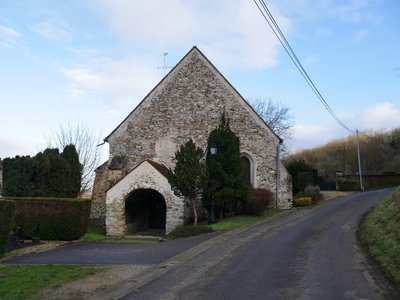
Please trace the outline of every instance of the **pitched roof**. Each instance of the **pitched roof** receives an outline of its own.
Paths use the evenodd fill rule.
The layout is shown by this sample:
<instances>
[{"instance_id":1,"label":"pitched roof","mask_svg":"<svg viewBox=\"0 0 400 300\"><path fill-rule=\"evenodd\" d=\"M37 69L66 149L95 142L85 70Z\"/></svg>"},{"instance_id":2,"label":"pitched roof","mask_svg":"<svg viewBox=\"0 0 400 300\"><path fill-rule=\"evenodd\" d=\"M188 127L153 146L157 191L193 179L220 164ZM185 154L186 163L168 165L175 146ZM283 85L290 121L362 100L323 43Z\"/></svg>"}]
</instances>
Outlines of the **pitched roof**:
<instances>
[{"instance_id":1,"label":"pitched roof","mask_svg":"<svg viewBox=\"0 0 400 300\"><path fill-rule=\"evenodd\" d=\"M196 46L193 46L191 50L184 56L166 76L147 94L144 98L127 116L103 141L108 142L109 137L128 119L129 119L142 104L144 102L149 98L151 94L161 86L167 79L167 78L173 74L175 70L181 66L183 61L185 61L187 57L189 57L193 52L197 52L214 70L229 86L239 97L243 101L245 105L249 107L268 129L278 138L279 142L283 141L270 127L260 116L250 104L241 95L236 89L211 62Z\"/></svg>"},{"instance_id":2,"label":"pitched roof","mask_svg":"<svg viewBox=\"0 0 400 300\"><path fill-rule=\"evenodd\" d=\"M157 171L163 176L167 179L168 179L168 175L169 171L168 167L162 164L149 159L145 159L138 164L128 172L113 185L107 190L109 190L111 189L126 178L130 174L140 167L143 163L147 162L148 163Z\"/></svg>"}]
</instances>

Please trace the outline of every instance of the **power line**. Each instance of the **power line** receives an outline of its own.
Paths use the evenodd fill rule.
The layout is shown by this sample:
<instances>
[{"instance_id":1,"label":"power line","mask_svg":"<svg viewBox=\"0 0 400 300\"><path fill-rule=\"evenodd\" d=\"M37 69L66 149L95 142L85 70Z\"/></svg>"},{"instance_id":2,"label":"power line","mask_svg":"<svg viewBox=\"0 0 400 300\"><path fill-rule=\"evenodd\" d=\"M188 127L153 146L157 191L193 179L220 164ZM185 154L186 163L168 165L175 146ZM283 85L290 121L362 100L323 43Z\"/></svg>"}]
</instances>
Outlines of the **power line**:
<instances>
[{"instance_id":1,"label":"power line","mask_svg":"<svg viewBox=\"0 0 400 300\"><path fill-rule=\"evenodd\" d=\"M263 0L253 0L259 10L277 38L294 64L315 94L320 101L324 106L332 117L344 128L350 132L355 133L355 131L351 129L343 123L331 108L311 79L306 71L292 48L274 18L272 14Z\"/></svg>"}]
</instances>

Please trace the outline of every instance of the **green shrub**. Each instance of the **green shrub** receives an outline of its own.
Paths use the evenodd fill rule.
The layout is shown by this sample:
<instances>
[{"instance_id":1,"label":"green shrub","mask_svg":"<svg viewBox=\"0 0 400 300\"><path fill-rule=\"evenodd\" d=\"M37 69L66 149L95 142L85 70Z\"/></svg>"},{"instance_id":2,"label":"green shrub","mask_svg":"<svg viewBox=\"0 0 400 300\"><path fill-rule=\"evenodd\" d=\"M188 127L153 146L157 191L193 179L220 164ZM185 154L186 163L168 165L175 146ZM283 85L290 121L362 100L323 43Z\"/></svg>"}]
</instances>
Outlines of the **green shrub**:
<instances>
[{"instance_id":1,"label":"green shrub","mask_svg":"<svg viewBox=\"0 0 400 300\"><path fill-rule=\"evenodd\" d=\"M14 227L15 207L15 202L13 201L4 200L0 200L0 258L4 253L5 251L10 238L10 233L13 227Z\"/></svg>"},{"instance_id":2,"label":"green shrub","mask_svg":"<svg viewBox=\"0 0 400 300\"><path fill-rule=\"evenodd\" d=\"M293 205L296 207L301 207L308 206L312 205L312 198L310 197L302 197L294 199L294 201Z\"/></svg>"},{"instance_id":3,"label":"green shrub","mask_svg":"<svg viewBox=\"0 0 400 300\"><path fill-rule=\"evenodd\" d=\"M35 230L38 224L39 227L38 234L42 240L74 240L78 239L85 234L89 221L90 214L91 200L75 199L43 198L8 198L14 200L16 205L15 225L21 224L24 228L24 233L27 238L36 235Z\"/></svg>"},{"instance_id":4,"label":"green shrub","mask_svg":"<svg viewBox=\"0 0 400 300\"><path fill-rule=\"evenodd\" d=\"M27 156L17 156L14 158L5 158L2 163L3 165L3 196L12 197L65 197L69 198L78 196L81 185L81 175L82 167L80 163L78 154L74 145L67 145L61 153L56 149L49 148L33 157Z\"/></svg>"},{"instance_id":5,"label":"green shrub","mask_svg":"<svg viewBox=\"0 0 400 300\"><path fill-rule=\"evenodd\" d=\"M349 179L343 178L339 178L337 181L338 186L340 191L354 191L359 190L359 182L356 180Z\"/></svg>"},{"instance_id":6,"label":"green shrub","mask_svg":"<svg viewBox=\"0 0 400 300\"><path fill-rule=\"evenodd\" d=\"M311 197L312 199L312 204L316 204L322 200L323 199L323 195L320 193L320 189L319 186L314 186L310 185L306 187L304 191L304 196L307 197Z\"/></svg>"},{"instance_id":7,"label":"green shrub","mask_svg":"<svg viewBox=\"0 0 400 300\"><path fill-rule=\"evenodd\" d=\"M181 226L179 227L178 227L173 231L167 235L167 238L174 239L187 237L192 236L201 235L199 234L209 233L215 231L209 226Z\"/></svg>"},{"instance_id":8,"label":"green shrub","mask_svg":"<svg viewBox=\"0 0 400 300\"><path fill-rule=\"evenodd\" d=\"M267 189L258 188L256 189L250 189L249 198L246 204L246 214L251 215L263 215L263 214L267 208L269 208L273 206L274 195L271 191Z\"/></svg>"}]
</instances>

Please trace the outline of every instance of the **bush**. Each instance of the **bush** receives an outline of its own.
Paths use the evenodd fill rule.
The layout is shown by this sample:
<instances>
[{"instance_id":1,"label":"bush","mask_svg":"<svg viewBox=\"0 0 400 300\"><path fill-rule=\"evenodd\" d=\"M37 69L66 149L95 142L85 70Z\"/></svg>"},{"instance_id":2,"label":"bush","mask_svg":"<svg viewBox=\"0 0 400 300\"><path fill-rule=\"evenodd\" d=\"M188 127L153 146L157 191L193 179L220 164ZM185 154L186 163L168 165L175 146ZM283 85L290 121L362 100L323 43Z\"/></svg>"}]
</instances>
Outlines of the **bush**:
<instances>
[{"instance_id":1,"label":"bush","mask_svg":"<svg viewBox=\"0 0 400 300\"><path fill-rule=\"evenodd\" d=\"M262 215L267 208L269 208L273 207L274 193L267 189L256 188L258 189L250 189L249 198L246 204L246 214L251 215Z\"/></svg>"},{"instance_id":2,"label":"bush","mask_svg":"<svg viewBox=\"0 0 400 300\"><path fill-rule=\"evenodd\" d=\"M10 235L11 231L14 226L15 208L16 210L15 202L13 201L4 200L0 200L0 257L4 254L10 238Z\"/></svg>"},{"instance_id":3,"label":"bush","mask_svg":"<svg viewBox=\"0 0 400 300\"><path fill-rule=\"evenodd\" d=\"M301 207L308 206L312 205L312 198L310 197L302 197L294 199L294 201L293 205L296 207Z\"/></svg>"},{"instance_id":4,"label":"bush","mask_svg":"<svg viewBox=\"0 0 400 300\"><path fill-rule=\"evenodd\" d=\"M26 156L11 158L5 158L3 161L3 195L10 197L65 197L69 198L78 196L81 185L81 167L78 154L74 145L67 145L61 154L58 149L47 149L43 152L39 152L35 157Z\"/></svg>"},{"instance_id":5,"label":"bush","mask_svg":"<svg viewBox=\"0 0 400 300\"><path fill-rule=\"evenodd\" d=\"M337 181L338 186L340 191L354 191L359 190L359 182L356 180L349 179L343 178L339 178Z\"/></svg>"},{"instance_id":6,"label":"bush","mask_svg":"<svg viewBox=\"0 0 400 300\"><path fill-rule=\"evenodd\" d=\"M15 225L21 224L24 228L24 233L26 237L30 238L37 235L35 232L36 227L39 226L38 234L42 240L74 240L78 239L85 234L89 221L91 200L75 199L43 198L8 198L14 200L16 205Z\"/></svg>"},{"instance_id":7,"label":"bush","mask_svg":"<svg viewBox=\"0 0 400 300\"><path fill-rule=\"evenodd\" d=\"M167 238L175 239L180 238L199 235L201 234L213 232L214 230L209 226L182 226L178 227L173 231L167 235Z\"/></svg>"},{"instance_id":8,"label":"bush","mask_svg":"<svg viewBox=\"0 0 400 300\"><path fill-rule=\"evenodd\" d=\"M304 196L307 197L311 197L312 199L312 204L316 204L320 202L323 198L323 196L320 192L320 190L319 186L312 186L310 185L306 187L304 191Z\"/></svg>"}]
</instances>

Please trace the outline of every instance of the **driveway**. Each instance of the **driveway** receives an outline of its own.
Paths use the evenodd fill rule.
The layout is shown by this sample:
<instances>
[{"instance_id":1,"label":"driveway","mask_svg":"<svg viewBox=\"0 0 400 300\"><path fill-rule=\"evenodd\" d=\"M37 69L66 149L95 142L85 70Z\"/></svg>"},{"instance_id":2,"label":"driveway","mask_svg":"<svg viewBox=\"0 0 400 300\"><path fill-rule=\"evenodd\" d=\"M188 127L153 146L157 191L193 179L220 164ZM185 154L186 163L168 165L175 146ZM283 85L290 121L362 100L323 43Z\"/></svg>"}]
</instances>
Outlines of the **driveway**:
<instances>
[{"instance_id":1,"label":"driveway","mask_svg":"<svg viewBox=\"0 0 400 300\"><path fill-rule=\"evenodd\" d=\"M5 262L12 264L83 264L87 265L92 264L112 265L123 264L158 264L196 245L214 237L220 233L210 234L170 241L166 241L158 243L140 244L114 243L98 243L76 242L54 249L38 253L15 257Z\"/></svg>"}]
</instances>

